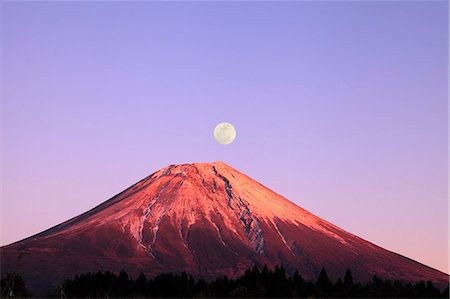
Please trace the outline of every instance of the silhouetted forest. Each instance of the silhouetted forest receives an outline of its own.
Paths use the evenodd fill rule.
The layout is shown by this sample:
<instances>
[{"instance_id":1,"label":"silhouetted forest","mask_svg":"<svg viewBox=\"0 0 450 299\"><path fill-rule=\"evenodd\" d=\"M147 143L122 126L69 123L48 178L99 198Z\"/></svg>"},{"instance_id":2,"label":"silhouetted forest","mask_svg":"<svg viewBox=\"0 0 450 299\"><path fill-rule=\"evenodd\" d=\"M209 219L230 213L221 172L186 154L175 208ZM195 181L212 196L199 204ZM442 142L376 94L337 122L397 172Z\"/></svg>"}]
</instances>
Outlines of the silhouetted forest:
<instances>
[{"instance_id":1,"label":"silhouetted forest","mask_svg":"<svg viewBox=\"0 0 450 299\"><path fill-rule=\"evenodd\" d=\"M272 271L265 267L260 271L256 266L246 271L240 278L232 279L224 276L213 281L197 280L183 272L179 275L169 274L161 274L151 279L142 274L136 279L131 279L123 269L118 275L111 272L86 273L64 281L61 286L50 293L48 297L59 298L325 298L329 297L340 298L449 298L449 288L442 292L430 282L407 283L398 281L387 281L374 276L372 280L366 284L355 283L350 270L347 270L343 277L334 282L329 279L325 269L321 271L317 281L305 281L297 271L293 276L288 276L283 267L277 267ZM1 297L25 297L30 295L25 288L25 284L21 277L9 275L1 281L2 290Z\"/></svg>"}]
</instances>

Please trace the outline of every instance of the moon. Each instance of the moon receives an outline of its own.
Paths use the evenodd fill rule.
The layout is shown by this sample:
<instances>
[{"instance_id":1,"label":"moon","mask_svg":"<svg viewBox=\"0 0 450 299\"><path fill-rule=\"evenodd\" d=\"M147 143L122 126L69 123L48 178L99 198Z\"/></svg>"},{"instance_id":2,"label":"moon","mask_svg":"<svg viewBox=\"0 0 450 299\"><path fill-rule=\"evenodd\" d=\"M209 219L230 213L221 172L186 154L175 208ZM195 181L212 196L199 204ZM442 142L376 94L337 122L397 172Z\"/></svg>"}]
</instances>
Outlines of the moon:
<instances>
[{"instance_id":1,"label":"moon","mask_svg":"<svg viewBox=\"0 0 450 299\"><path fill-rule=\"evenodd\" d=\"M222 122L217 125L214 130L214 137L219 144L227 145L228 144L232 143L236 137L236 130L232 124L226 122Z\"/></svg>"}]
</instances>

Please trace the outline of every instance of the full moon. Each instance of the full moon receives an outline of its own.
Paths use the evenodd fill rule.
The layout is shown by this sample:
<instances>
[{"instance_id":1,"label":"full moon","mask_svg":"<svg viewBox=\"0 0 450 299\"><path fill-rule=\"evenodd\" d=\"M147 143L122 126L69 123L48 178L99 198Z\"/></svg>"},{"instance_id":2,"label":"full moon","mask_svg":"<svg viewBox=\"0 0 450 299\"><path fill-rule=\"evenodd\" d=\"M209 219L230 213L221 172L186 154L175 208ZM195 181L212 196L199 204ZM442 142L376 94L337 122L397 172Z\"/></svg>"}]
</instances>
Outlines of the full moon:
<instances>
[{"instance_id":1,"label":"full moon","mask_svg":"<svg viewBox=\"0 0 450 299\"><path fill-rule=\"evenodd\" d=\"M222 122L217 125L214 130L214 137L219 144L224 144L224 145L232 143L236 137L236 131L233 125L229 123L225 122Z\"/></svg>"}]
</instances>

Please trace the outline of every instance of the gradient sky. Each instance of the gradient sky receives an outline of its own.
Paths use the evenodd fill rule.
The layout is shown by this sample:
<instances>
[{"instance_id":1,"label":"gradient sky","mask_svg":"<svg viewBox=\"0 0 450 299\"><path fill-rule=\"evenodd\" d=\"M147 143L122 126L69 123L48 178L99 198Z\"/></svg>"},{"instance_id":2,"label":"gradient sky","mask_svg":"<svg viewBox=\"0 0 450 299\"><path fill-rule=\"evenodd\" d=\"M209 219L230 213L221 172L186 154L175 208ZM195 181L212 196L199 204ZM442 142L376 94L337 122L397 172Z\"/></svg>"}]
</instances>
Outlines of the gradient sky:
<instances>
[{"instance_id":1,"label":"gradient sky","mask_svg":"<svg viewBox=\"0 0 450 299\"><path fill-rule=\"evenodd\" d=\"M448 5L447 1L399 2L160 2L12 2L2 2L2 153L1 244L7 244L32 235L88 210L162 167L177 163L223 161L319 216L367 240L448 273L447 256L447 161ZM215 124L227 120L235 125L238 135L234 143L227 146L216 144L212 134Z\"/></svg>"}]
</instances>

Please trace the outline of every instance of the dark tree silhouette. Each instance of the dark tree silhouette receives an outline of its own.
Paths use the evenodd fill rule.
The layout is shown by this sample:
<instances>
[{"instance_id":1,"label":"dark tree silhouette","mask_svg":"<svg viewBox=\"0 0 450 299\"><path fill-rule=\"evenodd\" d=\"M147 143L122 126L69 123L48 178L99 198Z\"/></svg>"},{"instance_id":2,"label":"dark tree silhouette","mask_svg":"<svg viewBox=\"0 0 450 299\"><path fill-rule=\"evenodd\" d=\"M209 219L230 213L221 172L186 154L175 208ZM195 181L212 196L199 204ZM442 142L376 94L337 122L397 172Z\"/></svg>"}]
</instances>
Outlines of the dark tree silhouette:
<instances>
[{"instance_id":1,"label":"dark tree silhouette","mask_svg":"<svg viewBox=\"0 0 450 299\"><path fill-rule=\"evenodd\" d=\"M218 278L213 281L195 280L188 274L183 272L179 274L163 273L151 278L141 274L134 280L123 270L116 274L109 271L92 273L85 273L63 281L60 288L51 293L50 297L59 298L63 297L62 288L67 298L275 298L399 298L448 298L448 288L442 292L430 282L420 282L414 283L397 281L387 281L374 276L370 282L363 284L354 282L350 270L346 271L344 276L333 283L328 276L326 270L322 269L316 281L305 281L297 270L290 277L282 266L277 266L272 270L265 266L261 270L255 266L236 279L231 279L226 276ZM14 280L14 297L26 297L25 284L19 275ZM11 276L7 276L2 281L2 297L7 297L8 284L11 280Z\"/></svg>"},{"instance_id":2,"label":"dark tree silhouette","mask_svg":"<svg viewBox=\"0 0 450 299\"><path fill-rule=\"evenodd\" d=\"M318 291L318 294L322 297L328 297L332 292L333 285L326 272L325 268L322 268L322 269L319 275L316 286Z\"/></svg>"},{"instance_id":3,"label":"dark tree silhouette","mask_svg":"<svg viewBox=\"0 0 450 299\"><path fill-rule=\"evenodd\" d=\"M344 285L349 287L353 286L354 282L353 281L353 277L351 272L350 269L347 269L344 277Z\"/></svg>"},{"instance_id":4,"label":"dark tree silhouette","mask_svg":"<svg viewBox=\"0 0 450 299\"><path fill-rule=\"evenodd\" d=\"M8 273L5 277L1 279L1 294L0 298L27 297L28 293L25 286L25 282L21 276L15 273Z\"/></svg>"},{"instance_id":5,"label":"dark tree silhouette","mask_svg":"<svg viewBox=\"0 0 450 299\"><path fill-rule=\"evenodd\" d=\"M147 292L147 287L148 281L145 275L141 273L137 279L134 284L134 293L135 297L139 298L141 297L145 297L145 293Z\"/></svg>"}]
</instances>

